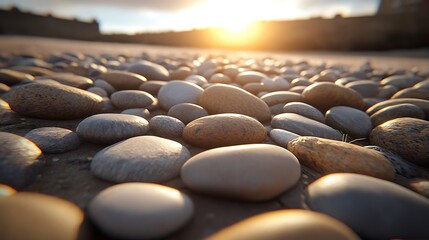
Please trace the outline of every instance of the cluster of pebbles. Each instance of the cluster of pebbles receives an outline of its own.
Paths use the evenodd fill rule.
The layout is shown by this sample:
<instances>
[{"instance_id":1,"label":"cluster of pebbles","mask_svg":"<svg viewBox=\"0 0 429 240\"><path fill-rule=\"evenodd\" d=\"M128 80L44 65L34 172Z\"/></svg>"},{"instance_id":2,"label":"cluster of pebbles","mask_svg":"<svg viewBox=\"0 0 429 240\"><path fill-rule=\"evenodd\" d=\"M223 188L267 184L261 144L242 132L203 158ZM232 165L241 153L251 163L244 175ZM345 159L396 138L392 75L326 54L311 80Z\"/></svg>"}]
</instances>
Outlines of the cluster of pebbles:
<instances>
[{"instance_id":1,"label":"cluster of pebbles","mask_svg":"<svg viewBox=\"0 0 429 240\"><path fill-rule=\"evenodd\" d=\"M319 177L303 188L305 209L284 209L256 215L204 237L211 239L387 239L395 238L428 239L429 204L429 74L413 69L374 69L368 61L357 68L340 65L312 64L305 61L294 62L268 58L258 59L211 55L182 57L144 54L138 57L105 54L95 55L67 52L42 57L15 54L0 56L0 125L9 126L34 119L62 121L78 119L77 124L67 129L55 125L36 128L21 136L7 131L0 132L0 184L0 239L74 239L81 236L81 225L85 216L106 236L122 239L139 239L167 237L188 225L196 211L193 199L186 192L162 184L178 177L188 191L210 196L246 202L268 201L287 193L306 177L304 169ZM83 210L69 201L40 193L19 191L35 181L46 167L42 156L73 151L88 143L102 145L103 149L94 155L88 170L96 177L115 184L98 193Z\"/></svg>"}]
</instances>

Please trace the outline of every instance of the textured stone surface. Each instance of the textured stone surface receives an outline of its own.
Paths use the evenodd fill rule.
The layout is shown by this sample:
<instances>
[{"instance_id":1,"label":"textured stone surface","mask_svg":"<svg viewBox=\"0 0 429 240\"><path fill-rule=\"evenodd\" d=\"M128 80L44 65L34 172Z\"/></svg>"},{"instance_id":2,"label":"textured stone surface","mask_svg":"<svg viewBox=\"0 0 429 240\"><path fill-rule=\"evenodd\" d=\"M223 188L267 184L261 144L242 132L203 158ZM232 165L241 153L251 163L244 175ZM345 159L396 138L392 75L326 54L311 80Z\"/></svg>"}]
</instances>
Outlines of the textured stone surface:
<instances>
[{"instance_id":1,"label":"textured stone surface","mask_svg":"<svg viewBox=\"0 0 429 240\"><path fill-rule=\"evenodd\" d=\"M422 109L417 106L413 104L405 103L402 104L394 105L383 108L376 112L372 114L370 118L374 127L375 127L383 123L396 118L407 117L422 119L426 118L425 117L425 114Z\"/></svg>"},{"instance_id":2,"label":"textured stone surface","mask_svg":"<svg viewBox=\"0 0 429 240\"><path fill-rule=\"evenodd\" d=\"M149 122L150 126L150 130L157 136L168 138L178 138L182 136L182 133L185 127L184 123L182 123L179 119L169 116L161 115L160 115L153 117Z\"/></svg>"},{"instance_id":3,"label":"textured stone surface","mask_svg":"<svg viewBox=\"0 0 429 240\"><path fill-rule=\"evenodd\" d=\"M157 100L150 94L146 92L138 90L125 90L121 91L118 91L112 94L110 98L114 106L119 109L142 108L146 108L153 104L157 102Z\"/></svg>"},{"instance_id":4,"label":"textured stone surface","mask_svg":"<svg viewBox=\"0 0 429 240\"><path fill-rule=\"evenodd\" d=\"M169 79L169 73L167 69L161 65L151 62L142 60L137 63L130 66L129 65L128 71L130 72L139 74L145 77L149 80L157 80L168 81Z\"/></svg>"},{"instance_id":5,"label":"textured stone surface","mask_svg":"<svg viewBox=\"0 0 429 240\"><path fill-rule=\"evenodd\" d=\"M103 179L114 182L155 182L157 183L167 181L178 176L181 168L185 161L189 159L190 154L187 148L174 141L154 136L141 136L128 139L105 148L95 155L91 163L91 171L96 176Z\"/></svg>"},{"instance_id":6,"label":"textured stone surface","mask_svg":"<svg viewBox=\"0 0 429 240\"><path fill-rule=\"evenodd\" d=\"M169 109L168 114L168 115L176 118L180 120L185 124L187 124L192 121L194 120L208 115L208 113L205 109L198 105L190 103L183 103L175 105Z\"/></svg>"},{"instance_id":7,"label":"textured stone surface","mask_svg":"<svg viewBox=\"0 0 429 240\"><path fill-rule=\"evenodd\" d=\"M122 71L109 71L107 72L102 74L97 77L107 82L115 88L115 89L120 90L132 90L139 89L140 86L148 80L144 77L144 76L130 72Z\"/></svg>"},{"instance_id":8,"label":"textured stone surface","mask_svg":"<svg viewBox=\"0 0 429 240\"><path fill-rule=\"evenodd\" d=\"M255 119L241 114L216 114L197 119L187 124L183 132L183 139L194 146L205 147L205 148L214 147L263 142L266 137L266 131L263 125Z\"/></svg>"},{"instance_id":9,"label":"textured stone surface","mask_svg":"<svg viewBox=\"0 0 429 240\"><path fill-rule=\"evenodd\" d=\"M299 160L302 164L314 170L323 174L336 173L340 172L357 173L392 181L395 175L395 170L392 164L382 155L376 151L348 143L326 139L313 137L300 137L289 142L287 149L293 153Z\"/></svg>"},{"instance_id":10,"label":"textured stone surface","mask_svg":"<svg viewBox=\"0 0 429 240\"><path fill-rule=\"evenodd\" d=\"M169 81L166 85L162 86L158 93L158 98L160 106L166 110L168 110L172 107L177 104L184 103L197 103L199 97L204 90L197 85L189 82L181 81Z\"/></svg>"},{"instance_id":11,"label":"textured stone surface","mask_svg":"<svg viewBox=\"0 0 429 240\"><path fill-rule=\"evenodd\" d=\"M298 114L307 118L323 123L325 123L325 117L319 110L312 106L308 104L300 102L292 102L285 104L283 107L283 112L286 113L293 113Z\"/></svg>"},{"instance_id":12,"label":"textured stone surface","mask_svg":"<svg viewBox=\"0 0 429 240\"><path fill-rule=\"evenodd\" d=\"M370 177L356 174L346 174L332 174L319 179L311 184L307 190L307 202L311 209L328 215L339 220L347 225L364 239L424 239L429 238L429 233L427 230L427 223L429 220L429 201L423 197L411 191L396 184ZM405 217L408 221L403 221Z\"/></svg>"},{"instance_id":13,"label":"textured stone surface","mask_svg":"<svg viewBox=\"0 0 429 240\"><path fill-rule=\"evenodd\" d=\"M372 130L372 123L370 117L364 112L360 110L354 108L343 106L337 106L332 108L326 112L326 124L332 127L345 133L350 135L355 138L367 138Z\"/></svg>"},{"instance_id":14,"label":"textured stone surface","mask_svg":"<svg viewBox=\"0 0 429 240\"><path fill-rule=\"evenodd\" d=\"M397 153L406 159L411 161L416 164L427 167L429 166L429 123L428 121L412 118L398 118L386 122L373 129L370 136L370 140L371 144L377 145Z\"/></svg>"},{"instance_id":15,"label":"textured stone surface","mask_svg":"<svg viewBox=\"0 0 429 240\"><path fill-rule=\"evenodd\" d=\"M41 149L43 153L62 153L76 149L80 145L80 141L78 135L74 132L70 130L62 128L56 127L43 127L41 128L34 129L25 135L25 139L26 138L33 142Z\"/></svg>"},{"instance_id":16,"label":"textured stone surface","mask_svg":"<svg viewBox=\"0 0 429 240\"><path fill-rule=\"evenodd\" d=\"M295 156L285 149L277 146L265 144L248 144L242 145L217 148L203 152L193 157L186 162L182 168L181 172L181 176L186 186L191 189L198 192L244 200L255 201L261 201L270 199L289 189L296 184L300 177L301 173L300 165Z\"/></svg>"}]
</instances>

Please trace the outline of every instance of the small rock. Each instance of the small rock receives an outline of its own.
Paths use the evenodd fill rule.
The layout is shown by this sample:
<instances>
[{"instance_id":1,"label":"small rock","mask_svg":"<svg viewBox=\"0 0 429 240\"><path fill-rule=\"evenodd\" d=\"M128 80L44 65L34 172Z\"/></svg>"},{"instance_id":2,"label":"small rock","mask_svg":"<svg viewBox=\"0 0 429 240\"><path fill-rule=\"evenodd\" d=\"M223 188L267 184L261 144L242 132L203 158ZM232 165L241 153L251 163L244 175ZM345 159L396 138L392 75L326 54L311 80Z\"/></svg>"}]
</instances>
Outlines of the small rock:
<instances>
[{"instance_id":1,"label":"small rock","mask_svg":"<svg viewBox=\"0 0 429 240\"><path fill-rule=\"evenodd\" d=\"M178 119L181 120L184 124L188 124L190 122L194 120L208 115L208 113L205 109L198 105L190 103L181 103L175 105L169 109L168 114L168 115Z\"/></svg>"},{"instance_id":2,"label":"small rock","mask_svg":"<svg viewBox=\"0 0 429 240\"><path fill-rule=\"evenodd\" d=\"M402 98L415 98L420 99L429 100L429 89L421 88L406 88L399 91L392 96L391 99Z\"/></svg>"},{"instance_id":3,"label":"small rock","mask_svg":"<svg viewBox=\"0 0 429 240\"><path fill-rule=\"evenodd\" d=\"M304 102L304 98L301 94L289 91L275 91L277 92L272 92L265 95L261 97L261 100L265 102L268 106L272 106L278 104L284 104L282 105L292 102Z\"/></svg>"},{"instance_id":4,"label":"small rock","mask_svg":"<svg viewBox=\"0 0 429 240\"><path fill-rule=\"evenodd\" d=\"M153 117L149 122L150 126L150 130L157 136L168 138L177 138L182 136L182 133L185 127L184 123L182 123L179 119L169 116L161 115L160 115Z\"/></svg>"},{"instance_id":5,"label":"small rock","mask_svg":"<svg viewBox=\"0 0 429 240\"><path fill-rule=\"evenodd\" d=\"M26 138L33 142L41 149L43 153L62 153L76 149L80 145L80 141L78 135L74 132L70 130L62 128L56 127L43 127L41 128L37 128L32 130L24 136Z\"/></svg>"},{"instance_id":6,"label":"small rock","mask_svg":"<svg viewBox=\"0 0 429 240\"><path fill-rule=\"evenodd\" d=\"M367 138L372 130L372 125L370 117L364 112L360 110L354 108L343 106L337 106L332 108L326 112L326 124L345 133L350 135L355 138Z\"/></svg>"},{"instance_id":7,"label":"small rock","mask_svg":"<svg viewBox=\"0 0 429 240\"><path fill-rule=\"evenodd\" d=\"M360 94L363 98L372 98L377 96L379 91L380 85L380 83L370 80L359 80L357 81L351 82L345 85L345 86L354 90Z\"/></svg>"},{"instance_id":8,"label":"small rock","mask_svg":"<svg viewBox=\"0 0 429 240\"><path fill-rule=\"evenodd\" d=\"M0 69L0 83L10 86L20 83L21 83L34 80L34 78L32 75L28 74L13 70L7 69Z\"/></svg>"},{"instance_id":9,"label":"small rock","mask_svg":"<svg viewBox=\"0 0 429 240\"><path fill-rule=\"evenodd\" d=\"M197 85L189 82L181 81L169 81L166 85L162 86L158 93L158 98L160 106L166 110L168 110L172 107L177 104L184 103L197 103L199 97L204 90Z\"/></svg>"},{"instance_id":10,"label":"small rock","mask_svg":"<svg viewBox=\"0 0 429 240\"><path fill-rule=\"evenodd\" d=\"M130 108L132 109L127 109L122 111L121 114L126 114L138 116L147 119L150 115L150 113L148 109L142 108Z\"/></svg>"},{"instance_id":11,"label":"small rock","mask_svg":"<svg viewBox=\"0 0 429 240\"><path fill-rule=\"evenodd\" d=\"M208 82L213 83L219 83L228 84L232 82L232 80L226 75L222 73L217 73L213 75L212 75L209 80Z\"/></svg>"},{"instance_id":12,"label":"small rock","mask_svg":"<svg viewBox=\"0 0 429 240\"><path fill-rule=\"evenodd\" d=\"M35 79L38 80L44 80L48 79L53 80L65 85L81 89L86 89L92 86L93 86L93 82L91 79L81 76L70 73L53 73L53 74L41 76Z\"/></svg>"},{"instance_id":13,"label":"small rock","mask_svg":"<svg viewBox=\"0 0 429 240\"><path fill-rule=\"evenodd\" d=\"M119 90L135 90L139 89L140 86L148 80L144 77L144 76L130 72L122 71L109 71L107 72L102 74L97 77L107 82L116 89Z\"/></svg>"},{"instance_id":14,"label":"small rock","mask_svg":"<svg viewBox=\"0 0 429 240\"><path fill-rule=\"evenodd\" d=\"M153 95L153 96L157 96L159 91L161 88L163 86L169 82L164 81L160 81L152 80L150 81L148 81L142 84L141 85L139 88L141 90L149 93Z\"/></svg>"},{"instance_id":15,"label":"small rock","mask_svg":"<svg viewBox=\"0 0 429 240\"><path fill-rule=\"evenodd\" d=\"M102 88L98 87L91 87L85 90L92 93L93 93L100 96L101 97L108 97L108 93Z\"/></svg>"},{"instance_id":16,"label":"small rock","mask_svg":"<svg viewBox=\"0 0 429 240\"><path fill-rule=\"evenodd\" d=\"M293 113L298 114L307 118L323 123L325 123L325 117L319 110L308 104L300 102L292 102L285 104L283 107L283 112L286 113Z\"/></svg>"},{"instance_id":17,"label":"small rock","mask_svg":"<svg viewBox=\"0 0 429 240\"><path fill-rule=\"evenodd\" d=\"M118 91L112 94L110 98L114 106L119 109L140 108L146 108L153 104L157 102L157 101L151 94L138 90L124 90L122 91Z\"/></svg>"},{"instance_id":18,"label":"small rock","mask_svg":"<svg viewBox=\"0 0 429 240\"><path fill-rule=\"evenodd\" d=\"M128 71L130 72L139 74L145 77L149 80L155 80L168 81L169 79L169 73L167 69L161 65L151 62L143 60L142 60L137 63L130 66L129 65Z\"/></svg>"},{"instance_id":19,"label":"small rock","mask_svg":"<svg viewBox=\"0 0 429 240\"><path fill-rule=\"evenodd\" d=\"M365 111L371 116L376 112L386 107L392 106L395 105L407 103L416 105L424 111L426 117L429 118L429 100L418 99L410 98L402 98L398 99L389 99L374 105Z\"/></svg>"},{"instance_id":20,"label":"small rock","mask_svg":"<svg viewBox=\"0 0 429 240\"><path fill-rule=\"evenodd\" d=\"M394 75L396 76L391 76L384 79L380 82L383 85L392 85L394 86L400 90L402 89L411 87L416 84L422 81L423 79L419 77L417 77L413 75Z\"/></svg>"},{"instance_id":21,"label":"small rock","mask_svg":"<svg viewBox=\"0 0 429 240\"><path fill-rule=\"evenodd\" d=\"M416 105L407 103L402 103L404 104L400 104L387 107L383 108L376 112L370 117L373 124L373 126L377 126L383 123L397 118L406 117L414 118L423 119L425 118L425 114L422 109L417 106Z\"/></svg>"},{"instance_id":22,"label":"small rock","mask_svg":"<svg viewBox=\"0 0 429 240\"><path fill-rule=\"evenodd\" d=\"M429 199L429 181L426 179L413 179L408 182L408 184L409 188L419 194Z\"/></svg>"},{"instance_id":23,"label":"small rock","mask_svg":"<svg viewBox=\"0 0 429 240\"><path fill-rule=\"evenodd\" d=\"M263 78L267 78L268 77L264 74L259 72L253 71L246 71L244 72L240 72L235 78L235 82L241 85L244 85L248 83L259 83L261 82Z\"/></svg>"},{"instance_id":24,"label":"small rock","mask_svg":"<svg viewBox=\"0 0 429 240\"><path fill-rule=\"evenodd\" d=\"M393 96L397 91L398 93L398 88L392 85L386 85L381 88L380 88L378 93L376 97L382 99L388 99Z\"/></svg>"},{"instance_id":25,"label":"small rock","mask_svg":"<svg viewBox=\"0 0 429 240\"><path fill-rule=\"evenodd\" d=\"M269 134L272 139L280 146L287 148L287 144L292 140L301 136L292 132L281 129L272 129Z\"/></svg>"},{"instance_id":26,"label":"small rock","mask_svg":"<svg viewBox=\"0 0 429 240\"><path fill-rule=\"evenodd\" d=\"M106 81L101 79L98 79L94 81L94 87L98 87L104 89L108 95L109 97L112 93L116 92L116 90L111 84Z\"/></svg>"}]
</instances>

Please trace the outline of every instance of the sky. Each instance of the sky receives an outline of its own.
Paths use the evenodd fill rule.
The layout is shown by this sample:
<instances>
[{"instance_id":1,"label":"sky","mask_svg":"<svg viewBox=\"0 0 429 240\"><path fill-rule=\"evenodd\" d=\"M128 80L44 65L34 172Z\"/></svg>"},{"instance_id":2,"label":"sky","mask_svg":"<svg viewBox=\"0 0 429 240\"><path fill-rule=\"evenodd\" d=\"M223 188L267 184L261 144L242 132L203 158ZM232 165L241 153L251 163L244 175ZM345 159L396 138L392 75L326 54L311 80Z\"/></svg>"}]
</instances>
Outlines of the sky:
<instances>
[{"instance_id":1,"label":"sky","mask_svg":"<svg viewBox=\"0 0 429 240\"><path fill-rule=\"evenodd\" d=\"M332 17L339 13L346 17L349 16L370 15L375 13L380 0L0 0L0 8L16 6L22 10L43 14L50 13L56 17L75 18L85 21L96 19L100 25L100 31L104 33L125 33L130 34L141 32L176 31L210 27L225 27L239 30L255 20L279 20L302 19L312 17Z\"/></svg>"}]
</instances>

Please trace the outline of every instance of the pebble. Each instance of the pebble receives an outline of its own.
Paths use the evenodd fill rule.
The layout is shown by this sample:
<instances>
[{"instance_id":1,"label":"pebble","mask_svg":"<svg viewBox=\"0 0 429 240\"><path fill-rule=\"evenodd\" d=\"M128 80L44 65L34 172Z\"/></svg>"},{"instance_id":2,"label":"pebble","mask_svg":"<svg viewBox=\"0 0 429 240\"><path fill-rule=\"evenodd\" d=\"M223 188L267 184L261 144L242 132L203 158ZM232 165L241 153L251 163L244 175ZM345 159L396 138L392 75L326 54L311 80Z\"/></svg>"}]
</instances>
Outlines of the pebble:
<instances>
[{"instance_id":1,"label":"pebble","mask_svg":"<svg viewBox=\"0 0 429 240\"><path fill-rule=\"evenodd\" d=\"M354 90L360 94L363 98L372 98L377 96L379 91L380 85L380 83L370 80L359 80L357 81L351 82L346 84L345 86Z\"/></svg>"},{"instance_id":2,"label":"pebble","mask_svg":"<svg viewBox=\"0 0 429 240\"><path fill-rule=\"evenodd\" d=\"M144 76L130 72L114 70L115 71L109 71L98 76L98 78L103 80L110 84L114 89L119 90L135 90L139 89L140 86L148 80L144 77Z\"/></svg>"},{"instance_id":3,"label":"pebble","mask_svg":"<svg viewBox=\"0 0 429 240\"><path fill-rule=\"evenodd\" d=\"M5 84L0 82L0 94L2 94L7 92L11 89L10 88L9 86Z\"/></svg>"},{"instance_id":4,"label":"pebble","mask_svg":"<svg viewBox=\"0 0 429 240\"><path fill-rule=\"evenodd\" d=\"M235 82L241 85L244 85L248 83L259 83L263 80L262 79L269 77L263 73L255 71L245 71L237 74L237 75L235 78Z\"/></svg>"},{"instance_id":5,"label":"pebble","mask_svg":"<svg viewBox=\"0 0 429 240\"><path fill-rule=\"evenodd\" d=\"M196 155L187 161L183 166L181 172L181 176L185 185L193 191L219 196L249 201L262 201L271 199L293 187L299 181L301 174L301 168L299 163L295 156L285 149L277 146L265 144L247 144L241 145L217 148L205 151Z\"/></svg>"},{"instance_id":6,"label":"pebble","mask_svg":"<svg viewBox=\"0 0 429 240\"><path fill-rule=\"evenodd\" d=\"M178 138L182 136L182 133L185 127L185 124L180 121L179 119L169 116L161 115L159 115L154 117L149 121L150 127L150 129L154 135L166 138Z\"/></svg>"},{"instance_id":7,"label":"pebble","mask_svg":"<svg viewBox=\"0 0 429 240\"><path fill-rule=\"evenodd\" d=\"M339 174L331 174L321 178L310 184L306 191L307 203L312 210L326 214L344 223L357 233L364 239L425 239L429 238L429 232L427 229L427 223L429 220L429 201L425 198L407 189L396 184L371 177L357 174L345 173ZM405 216L408 221L403 221Z\"/></svg>"},{"instance_id":8,"label":"pebble","mask_svg":"<svg viewBox=\"0 0 429 240\"><path fill-rule=\"evenodd\" d=\"M304 102L304 97L299 93L292 92L288 91L277 91L269 93L261 97L261 100L265 102L268 106L273 106L279 104L284 104L282 105L292 102Z\"/></svg>"},{"instance_id":9,"label":"pebble","mask_svg":"<svg viewBox=\"0 0 429 240\"><path fill-rule=\"evenodd\" d=\"M271 120L271 115L270 110L267 104L259 98L244 90L234 86L221 84L216 84L205 89L198 99L198 105L199 105L208 111L209 114L230 113L236 113L245 115L256 118L259 122L267 122Z\"/></svg>"},{"instance_id":10,"label":"pebble","mask_svg":"<svg viewBox=\"0 0 429 240\"><path fill-rule=\"evenodd\" d=\"M175 189L157 184L145 183L123 183L108 188L100 192L90 203L88 209L89 216L98 227L105 233L112 237L120 239L146 239L163 238L180 229L190 221L194 212L194 206L192 200L185 194Z\"/></svg>"},{"instance_id":11,"label":"pebble","mask_svg":"<svg viewBox=\"0 0 429 240\"><path fill-rule=\"evenodd\" d=\"M393 181L395 174L395 169L388 159L378 152L370 149L344 142L314 137L301 137L290 141L288 144L287 149L293 153L299 160L302 164L320 173L324 174L344 172L361 174L375 177L391 181Z\"/></svg>"},{"instance_id":12,"label":"pebble","mask_svg":"<svg viewBox=\"0 0 429 240\"><path fill-rule=\"evenodd\" d=\"M84 215L81 209L72 203L59 198L39 193L20 192L8 197L0 197L1 226L0 239L70 239L87 238L90 236L85 236L81 229L84 219Z\"/></svg>"},{"instance_id":13,"label":"pebble","mask_svg":"<svg viewBox=\"0 0 429 240\"><path fill-rule=\"evenodd\" d=\"M374 113L384 108L395 105L407 103L416 105L424 111L426 117L429 118L429 100L418 99L410 98L401 98L399 99L392 99L386 100L374 105L365 111L369 114L368 115L372 116Z\"/></svg>"},{"instance_id":14,"label":"pebble","mask_svg":"<svg viewBox=\"0 0 429 240\"><path fill-rule=\"evenodd\" d=\"M425 118L425 114L422 109L417 106L416 105L407 103L402 103L404 104L401 104L390 106L383 108L376 112L372 114L370 118L371 118L372 123L375 127L383 123L397 118L406 117L414 118L423 119Z\"/></svg>"},{"instance_id":15,"label":"pebble","mask_svg":"<svg viewBox=\"0 0 429 240\"><path fill-rule=\"evenodd\" d=\"M186 76L185 81L188 81L196 84L200 86L202 86L208 83L207 79L204 77L200 75L191 75L187 77Z\"/></svg>"},{"instance_id":16,"label":"pebble","mask_svg":"<svg viewBox=\"0 0 429 240\"><path fill-rule=\"evenodd\" d=\"M396 88L400 90L402 89L411 87L416 84L422 81L423 79L419 77L417 77L413 75L395 75L386 78L380 81L382 82L379 82L383 85L392 85L396 87Z\"/></svg>"},{"instance_id":17,"label":"pebble","mask_svg":"<svg viewBox=\"0 0 429 240\"><path fill-rule=\"evenodd\" d=\"M408 182L408 184L409 188L419 194L429 199L429 181L426 179L413 179Z\"/></svg>"},{"instance_id":18,"label":"pebble","mask_svg":"<svg viewBox=\"0 0 429 240\"><path fill-rule=\"evenodd\" d=\"M26 138L33 142L41 149L43 153L62 153L70 151L75 149L79 147L80 141L78 135L74 132L70 130L62 128L56 127L44 127L38 128L32 130L24 136Z\"/></svg>"},{"instance_id":19,"label":"pebble","mask_svg":"<svg viewBox=\"0 0 429 240\"><path fill-rule=\"evenodd\" d=\"M107 92L102 88L98 87L91 87L85 90L92 93L93 93L101 97L107 97L109 96Z\"/></svg>"},{"instance_id":20,"label":"pebble","mask_svg":"<svg viewBox=\"0 0 429 240\"><path fill-rule=\"evenodd\" d=\"M336 129L341 131L346 134L350 135L355 138L367 138L372 130L372 123L370 117L364 112L360 110L353 108L345 106L336 106L327 111L325 115L326 119L326 124Z\"/></svg>"},{"instance_id":21,"label":"pebble","mask_svg":"<svg viewBox=\"0 0 429 240\"><path fill-rule=\"evenodd\" d=\"M130 109L126 109L121 112L121 114L126 114L138 116L147 119L150 115L150 111L148 109L142 108L132 108Z\"/></svg>"},{"instance_id":22,"label":"pebble","mask_svg":"<svg viewBox=\"0 0 429 240\"><path fill-rule=\"evenodd\" d=\"M421 88L406 88L399 91L392 96L391 99L404 98L415 98L420 99L429 100L429 89Z\"/></svg>"},{"instance_id":23,"label":"pebble","mask_svg":"<svg viewBox=\"0 0 429 240\"><path fill-rule=\"evenodd\" d=\"M187 124L192 121L205 116L208 116L208 112L205 109L198 105L190 103L181 103L175 105L169 109L168 114L168 115L178 119L184 123L185 124Z\"/></svg>"},{"instance_id":24,"label":"pebble","mask_svg":"<svg viewBox=\"0 0 429 240\"><path fill-rule=\"evenodd\" d=\"M153 95L153 96L157 96L159 91L161 87L168 83L169 82L164 81L160 81L153 80L149 81L148 81L142 84L141 85L139 88L141 90L149 93Z\"/></svg>"},{"instance_id":25,"label":"pebble","mask_svg":"<svg viewBox=\"0 0 429 240\"><path fill-rule=\"evenodd\" d=\"M4 197L8 197L11 196L16 193L16 190L9 186L8 185L0 184L0 198Z\"/></svg>"},{"instance_id":26,"label":"pebble","mask_svg":"<svg viewBox=\"0 0 429 240\"><path fill-rule=\"evenodd\" d=\"M302 77L298 77L300 78L296 78L291 81L291 83L290 87L303 86L309 86L313 83L308 80L309 79Z\"/></svg>"},{"instance_id":27,"label":"pebble","mask_svg":"<svg viewBox=\"0 0 429 240\"><path fill-rule=\"evenodd\" d=\"M0 98L0 113L5 111L9 111L10 109L10 107L8 103Z\"/></svg>"},{"instance_id":28,"label":"pebble","mask_svg":"<svg viewBox=\"0 0 429 240\"><path fill-rule=\"evenodd\" d=\"M379 146L392 151L400 155L404 158L416 164L427 168L429 165L429 122L424 120L412 118L398 118L386 122L373 129L370 135L370 140L371 144Z\"/></svg>"},{"instance_id":29,"label":"pebble","mask_svg":"<svg viewBox=\"0 0 429 240\"><path fill-rule=\"evenodd\" d=\"M197 103L199 96L203 93L204 89L195 84L188 82L175 80L177 81L171 81L166 84L162 86L158 93L158 98L160 106L166 110L168 110L172 107L177 104L184 103Z\"/></svg>"},{"instance_id":30,"label":"pebble","mask_svg":"<svg viewBox=\"0 0 429 240\"><path fill-rule=\"evenodd\" d=\"M274 141L276 143L280 146L283 147L287 148L287 144L292 140L301 136L292 132L281 129L272 129L269 134L270 136Z\"/></svg>"},{"instance_id":31,"label":"pebble","mask_svg":"<svg viewBox=\"0 0 429 240\"><path fill-rule=\"evenodd\" d=\"M275 116L271 123L272 128L277 128L289 131L302 136L314 136L332 139L337 140L341 140L341 134L336 130L324 124L314 120L305 117L294 113L284 113Z\"/></svg>"},{"instance_id":32,"label":"pebble","mask_svg":"<svg viewBox=\"0 0 429 240\"><path fill-rule=\"evenodd\" d=\"M15 89L10 96L9 102L11 109L20 114L32 117L46 119L56 119L61 120L82 118L94 114L101 112L102 106L102 98L95 94L76 88L60 84L52 83L36 83L32 84L26 84Z\"/></svg>"},{"instance_id":33,"label":"pebble","mask_svg":"<svg viewBox=\"0 0 429 240\"><path fill-rule=\"evenodd\" d=\"M118 91L112 94L110 98L112 102L113 105L117 108L122 110L132 108L146 108L153 104L156 104L157 102L156 98L155 98L150 94L146 92L138 90L121 90L123 91Z\"/></svg>"},{"instance_id":34,"label":"pebble","mask_svg":"<svg viewBox=\"0 0 429 240\"><path fill-rule=\"evenodd\" d=\"M307 87L302 93L307 103L319 109L323 113L335 106L347 106L359 109L363 109L365 105L362 97L355 91L349 88L344 87L330 82L322 82L320 83L315 83Z\"/></svg>"},{"instance_id":35,"label":"pebble","mask_svg":"<svg viewBox=\"0 0 429 240\"><path fill-rule=\"evenodd\" d=\"M10 86L17 84L26 82L34 80L34 78L32 75L13 70L9 69L0 69L0 83Z\"/></svg>"},{"instance_id":36,"label":"pebble","mask_svg":"<svg viewBox=\"0 0 429 240\"><path fill-rule=\"evenodd\" d=\"M0 183L8 185L19 190L35 180L37 176L42 170L44 164L42 160L38 160L38 158L41 154L41 150L32 142L18 135L5 132L0 132Z\"/></svg>"},{"instance_id":37,"label":"pebble","mask_svg":"<svg viewBox=\"0 0 429 240\"><path fill-rule=\"evenodd\" d=\"M149 131L149 124L147 120L143 118L136 116L125 114L104 113L91 116L81 121L77 127L76 132L80 137L89 142L100 144L111 144L126 139L137 136L144 135Z\"/></svg>"},{"instance_id":38,"label":"pebble","mask_svg":"<svg viewBox=\"0 0 429 240\"><path fill-rule=\"evenodd\" d=\"M376 97L382 99L388 99L393 96L397 91L398 93L398 88L392 85L386 85L381 88L380 88L378 93Z\"/></svg>"},{"instance_id":39,"label":"pebble","mask_svg":"<svg viewBox=\"0 0 429 240\"><path fill-rule=\"evenodd\" d=\"M91 163L91 172L96 176L102 179L113 182L151 182L158 183L167 181L179 176L182 165L189 159L190 155L188 149L177 142L163 138L152 136L140 136L131 138L105 148L95 155Z\"/></svg>"},{"instance_id":40,"label":"pebble","mask_svg":"<svg viewBox=\"0 0 429 240\"><path fill-rule=\"evenodd\" d=\"M305 210L286 210L279 210L260 214L246 219L232 225L207 238L210 240L239 239L254 240L258 240L262 239L269 240L274 240L279 239L286 240L303 239L301 240L322 239L355 240L360 239L352 230L343 223L327 215Z\"/></svg>"},{"instance_id":41,"label":"pebble","mask_svg":"<svg viewBox=\"0 0 429 240\"><path fill-rule=\"evenodd\" d=\"M81 76L70 73L55 73L48 75L44 75L36 78L35 80L53 80L65 85L81 89L86 89L93 86L93 81L90 79L86 77Z\"/></svg>"},{"instance_id":42,"label":"pebble","mask_svg":"<svg viewBox=\"0 0 429 240\"><path fill-rule=\"evenodd\" d=\"M216 114L196 119L188 124L187 124L183 132L183 139L187 142L194 146L206 148L235 145L241 144L260 143L264 141L267 135L266 130L262 124L255 119L245 115L239 114Z\"/></svg>"},{"instance_id":43,"label":"pebble","mask_svg":"<svg viewBox=\"0 0 429 240\"><path fill-rule=\"evenodd\" d=\"M28 74L33 76L37 76L48 75L55 73L50 70L46 68L34 66L16 66L11 68L12 70L17 71Z\"/></svg>"},{"instance_id":44,"label":"pebble","mask_svg":"<svg viewBox=\"0 0 429 240\"><path fill-rule=\"evenodd\" d=\"M94 81L94 87L98 87L103 89L104 90L105 90L109 97L112 93L113 93L117 91L111 84L106 81L101 79L98 79Z\"/></svg>"},{"instance_id":45,"label":"pebble","mask_svg":"<svg viewBox=\"0 0 429 240\"><path fill-rule=\"evenodd\" d=\"M168 70L164 67L163 66L149 61L141 60L139 62L128 67L128 71L130 72L139 74L143 76L149 80L156 80L167 81L170 79Z\"/></svg>"},{"instance_id":46,"label":"pebble","mask_svg":"<svg viewBox=\"0 0 429 240\"><path fill-rule=\"evenodd\" d=\"M301 102L292 102L285 104L283 107L283 113L293 113L298 114L307 118L323 123L325 123L325 117L319 110L312 106L308 104Z\"/></svg>"},{"instance_id":47,"label":"pebble","mask_svg":"<svg viewBox=\"0 0 429 240\"><path fill-rule=\"evenodd\" d=\"M228 84L232 82L232 81L229 76L226 75L222 73L217 73L213 75L212 75L209 80L208 82L211 83L219 83Z\"/></svg>"}]
</instances>

